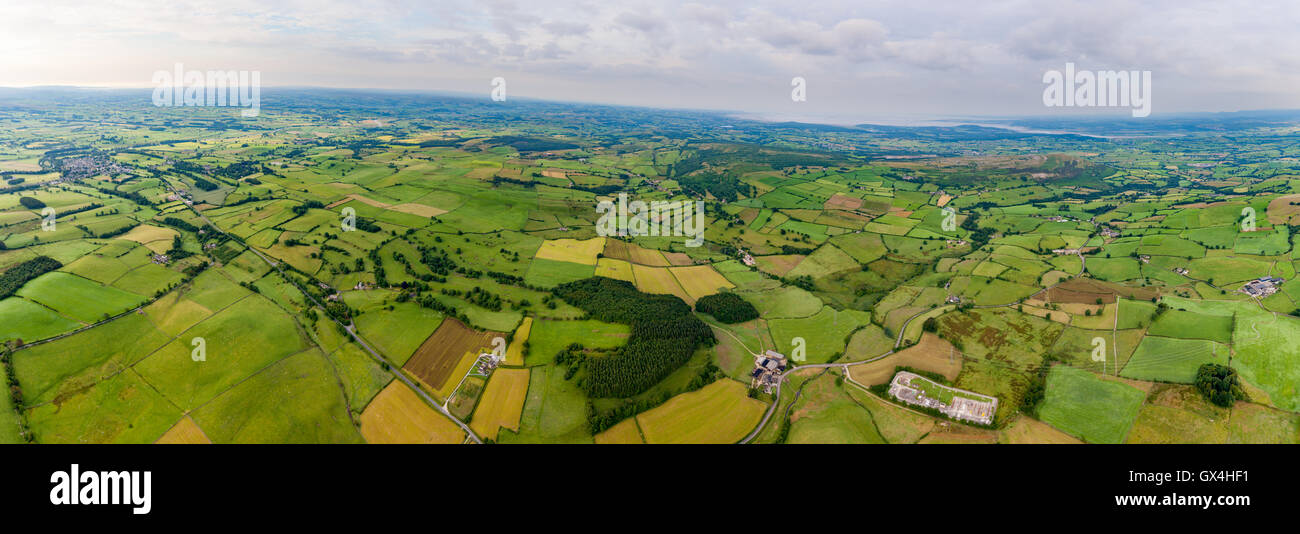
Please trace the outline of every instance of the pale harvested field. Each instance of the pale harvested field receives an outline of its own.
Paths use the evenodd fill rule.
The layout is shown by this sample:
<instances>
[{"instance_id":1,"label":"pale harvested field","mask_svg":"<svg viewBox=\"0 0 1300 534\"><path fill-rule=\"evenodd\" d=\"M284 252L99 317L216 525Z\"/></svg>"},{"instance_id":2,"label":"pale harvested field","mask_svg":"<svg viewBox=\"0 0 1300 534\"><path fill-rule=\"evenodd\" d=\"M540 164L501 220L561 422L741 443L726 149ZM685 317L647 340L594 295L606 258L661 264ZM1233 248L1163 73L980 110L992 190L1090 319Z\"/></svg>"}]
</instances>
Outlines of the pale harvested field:
<instances>
[{"instance_id":1,"label":"pale harvested field","mask_svg":"<svg viewBox=\"0 0 1300 534\"><path fill-rule=\"evenodd\" d=\"M685 393L674 397L662 405L637 416L638 423L647 443L711 443L726 444L738 442L756 426L766 409L766 403L748 397L746 386L735 380L722 379L694 392Z\"/></svg>"},{"instance_id":2,"label":"pale harvested field","mask_svg":"<svg viewBox=\"0 0 1300 534\"><path fill-rule=\"evenodd\" d=\"M694 261L688 254L677 252L662 252L662 254L669 263L674 266L687 266L694 265Z\"/></svg>"},{"instance_id":3,"label":"pale harvested field","mask_svg":"<svg viewBox=\"0 0 1300 534\"><path fill-rule=\"evenodd\" d=\"M824 203L823 208L828 209L855 210L861 207L863 203L863 199L847 196L839 193L835 193Z\"/></svg>"},{"instance_id":4,"label":"pale harvested field","mask_svg":"<svg viewBox=\"0 0 1300 534\"><path fill-rule=\"evenodd\" d=\"M783 276L805 259L805 255L775 255L773 256L756 256L755 260L760 270L779 276Z\"/></svg>"},{"instance_id":5,"label":"pale harvested field","mask_svg":"<svg viewBox=\"0 0 1300 534\"><path fill-rule=\"evenodd\" d=\"M501 368L493 372L475 410L470 426L480 437L495 440L501 427L517 432L525 400L527 396L530 371L526 369L511 369Z\"/></svg>"},{"instance_id":6,"label":"pale harvested field","mask_svg":"<svg viewBox=\"0 0 1300 534\"><path fill-rule=\"evenodd\" d=\"M404 204L393 205L387 208L391 210L415 215L425 217L435 217L439 215L447 213L448 211L434 207L416 203L402 203Z\"/></svg>"},{"instance_id":7,"label":"pale harvested field","mask_svg":"<svg viewBox=\"0 0 1300 534\"><path fill-rule=\"evenodd\" d=\"M177 231L172 229L142 224L117 237L119 239L128 240L142 244L154 253L164 253L172 248L173 238L178 235Z\"/></svg>"},{"instance_id":8,"label":"pale harvested field","mask_svg":"<svg viewBox=\"0 0 1300 534\"><path fill-rule=\"evenodd\" d=\"M623 280L635 283L632 264L626 261L607 257L599 258L594 275Z\"/></svg>"},{"instance_id":9,"label":"pale harvested field","mask_svg":"<svg viewBox=\"0 0 1300 534\"><path fill-rule=\"evenodd\" d=\"M709 265L700 265L684 267L672 267L668 269L680 285L693 300L697 300L706 296L718 293L720 288L734 288L735 286Z\"/></svg>"},{"instance_id":10,"label":"pale harvested field","mask_svg":"<svg viewBox=\"0 0 1300 534\"><path fill-rule=\"evenodd\" d=\"M1300 214L1300 194L1293 194L1280 196L1269 202L1267 209L1267 220L1272 224L1294 224Z\"/></svg>"},{"instance_id":11,"label":"pale harvested field","mask_svg":"<svg viewBox=\"0 0 1300 534\"><path fill-rule=\"evenodd\" d=\"M160 444L211 444L211 440L207 437L201 429L189 416L185 416L158 439L155 443Z\"/></svg>"},{"instance_id":12,"label":"pale harvested field","mask_svg":"<svg viewBox=\"0 0 1300 534\"><path fill-rule=\"evenodd\" d=\"M441 391L448 382L454 387L477 356L491 347L492 338L505 335L494 332L480 332L453 318L447 318L420 346L403 367L431 388Z\"/></svg>"},{"instance_id":13,"label":"pale harvested field","mask_svg":"<svg viewBox=\"0 0 1300 534\"><path fill-rule=\"evenodd\" d=\"M530 334L533 321L532 317L525 317L515 332L512 340L507 348L504 365L516 366L520 366L524 365L523 347Z\"/></svg>"},{"instance_id":14,"label":"pale harvested field","mask_svg":"<svg viewBox=\"0 0 1300 534\"><path fill-rule=\"evenodd\" d=\"M613 426L594 437L596 444L643 444L644 442L636 425L636 417L631 417Z\"/></svg>"},{"instance_id":15,"label":"pale harvested field","mask_svg":"<svg viewBox=\"0 0 1300 534\"><path fill-rule=\"evenodd\" d=\"M962 367L962 355L951 344L932 333L926 332L917 344L880 360L865 364L850 367L850 375L856 382L869 386L888 382L895 373L896 367L901 366L938 373L951 381L956 379Z\"/></svg>"},{"instance_id":16,"label":"pale harvested field","mask_svg":"<svg viewBox=\"0 0 1300 534\"><path fill-rule=\"evenodd\" d=\"M571 239L546 240L536 254L536 258L575 263L586 265L597 265L597 257L605 248L605 237L597 237L583 241Z\"/></svg>"},{"instance_id":17,"label":"pale harvested field","mask_svg":"<svg viewBox=\"0 0 1300 534\"><path fill-rule=\"evenodd\" d=\"M678 296L688 303L693 305L694 300L678 283L668 268L649 267L638 264L633 264L633 268L637 289L645 293L658 294L669 294Z\"/></svg>"},{"instance_id":18,"label":"pale harvested field","mask_svg":"<svg viewBox=\"0 0 1300 534\"><path fill-rule=\"evenodd\" d=\"M1005 443L1018 444L1082 444L1082 441L1047 424L1027 416L1021 415L1003 430L1001 441Z\"/></svg>"},{"instance_id":19,"label":"pale harvested field","mask_svg":"<svg viewBox=\"0 0 1300 534\"><path fill-rule=\"evenodd\" d=\"M628 252L631 262L643 265L661 267L671 265L660 251L652 249L646 249L633 243L628 245Z\"/></svg>"},{"instance_id":20,"label":"pale harvested field","mask_svg":"<svg viewBox=\"0 0 1300 534\"><path fill-rule=\"evenodd\" d=\"M374 398L361 415L361 434L368 443L397 444L458 444L463 442L466 435L457 425L424 403L416 393L399 380L394 380Z\"/></svg>"}]
</instances>

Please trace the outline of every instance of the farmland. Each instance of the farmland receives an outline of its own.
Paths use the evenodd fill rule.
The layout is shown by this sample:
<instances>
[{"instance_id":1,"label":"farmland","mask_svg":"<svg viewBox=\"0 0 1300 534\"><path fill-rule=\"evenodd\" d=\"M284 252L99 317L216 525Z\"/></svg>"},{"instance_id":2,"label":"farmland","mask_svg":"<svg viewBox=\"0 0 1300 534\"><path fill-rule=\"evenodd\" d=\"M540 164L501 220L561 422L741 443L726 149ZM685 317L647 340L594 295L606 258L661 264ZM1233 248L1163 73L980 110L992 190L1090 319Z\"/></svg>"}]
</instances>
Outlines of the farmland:
<instances>
[{"instance_id":1,"label":"farmland","mask_svg":"<svg viewBox=\"0 0 1300 534\"><path fill-rule=\"evenodd\" d=\"M1230 143L1212 128L1111 138L1000 131L862 127L822 129L728 117L721 129L712 114L529 101L512 111L453 96L338 94L344 106L326 111L312 95L286 90L278 108L233 124L216 109L161 109L112 91L72 103L37 91L20 106L0 108L0 224L0 343L15 376L0 412L0 441L50 443L736 443L751 435L759 443L1295 442L1300 398L1300 295L1296 260L1300 151L1273 130L1239 124ZM901 368L1000 401L992 422L979 428L909 409L872 392ZM638 232L642 216L608 234L596 207L623 194L636 203L702 202L704 218L700 236ZM1235 368L1250 398L1210 409L1190 394L1199 367L1209 362ZM784 367L755 368L755 356L770 350L785 356ZM508 338L501 360L477 366L479 354L494 354L496 338ZM1266 212L1258 229L1240 225L1245 208ZM120 121L90 120L111 110Z\"/></svg>"},{"instance_id":2,"label":"farmland","mask_svg":"<svg viewBox=\"0 0 1300 534\"><path fill-rule=\"evenodd\" d=\"M638 416L638 422L647 443L734 443L755 426L764 409L762 403L746 397L743 385L731 380L720 380L699 391L683 394L652 410Z\"/></svg>"}]
</instances>

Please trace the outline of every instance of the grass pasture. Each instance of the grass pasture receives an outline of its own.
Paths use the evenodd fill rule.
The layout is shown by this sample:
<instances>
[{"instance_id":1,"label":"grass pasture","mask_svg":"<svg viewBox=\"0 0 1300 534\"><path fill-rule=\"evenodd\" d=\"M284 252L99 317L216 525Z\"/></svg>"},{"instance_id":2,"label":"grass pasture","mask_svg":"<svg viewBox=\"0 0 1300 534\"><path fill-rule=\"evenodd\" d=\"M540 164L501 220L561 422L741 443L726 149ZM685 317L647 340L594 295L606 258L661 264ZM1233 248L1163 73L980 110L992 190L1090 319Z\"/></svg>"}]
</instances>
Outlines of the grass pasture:
<instances>
[{"instance_id":1,"label":"grass pasture","mask_svg":"<svg viewBox=\"0 0 1300 534\"><path fill-rule=\"evenodd\" d=\"M1121 372L1121 376L1137 380L1171 382L1189 384L1193 382L1199 366L1206 363L1216 363L1222 365L1228 365L1228 346L1211 341L1198 339L1185 339L1151 336L1146 336L1139 344L1136 351Z\"/></svg>"},{"instance_id":2,"label":"grass pasture","mask_svg":"<svg viewBox=\"0 0 1300 534\"><path fill-rule=\"evenodd\" d=\"M1048 374L1046 396L1038 408L1040 419L1071 435L1092 443L1121 443L1136 418L1144 397L1143 392L1120 382L1103 380L1089 372L1061 365L1055 365Z\"/></svg>"}]
</instances>

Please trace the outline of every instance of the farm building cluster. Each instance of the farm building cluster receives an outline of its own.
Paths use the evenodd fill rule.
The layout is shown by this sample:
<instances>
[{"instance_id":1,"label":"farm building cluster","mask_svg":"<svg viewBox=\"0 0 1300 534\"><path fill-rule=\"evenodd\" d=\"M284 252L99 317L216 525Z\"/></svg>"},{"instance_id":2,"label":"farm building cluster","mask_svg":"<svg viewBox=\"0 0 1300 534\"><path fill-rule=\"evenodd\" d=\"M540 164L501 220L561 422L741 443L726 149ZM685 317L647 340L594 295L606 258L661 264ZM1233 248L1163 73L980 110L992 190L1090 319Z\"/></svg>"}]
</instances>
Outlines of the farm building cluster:
<instances>
[{"instance_id":1,"label":"farm building cluster","mask_svg":"<svg viewBox=\"0 0 1300 534\"><path fill-rule=\"evenodd\" d=\"M934 409L954 419L987 425L992 424L992 419L997 407L997 399L976 393L940 385L913 373L901 371L895 375L889 386L889 394L904 403ZM926 386L935 391L947 390L950 403L946 403L938 398L927 396L924 390Z\"/></svg>"},{"instance_id":2,"label":"farm building cluster","mask_svg":"<svg viewBox=\"0 0 1300 534\"><path fill-rule=\"evenodd\" d=\"M751 389L761 388L767 393L771 393L774 386L778 384L783 373L787 367L787 360L784 355L772 350L768 350L763 353L755 356L755 368L751 373Z\"/></svg>"},{"instance_id":3,"label":"farm building cluster","mask_svg":"<svg viewBox=\"0 0 1300 534\"><path fill-rule=\"evenodd\" d=\"M1247 282L1241 289L1241 291L1253 297L1260 298L1266 297L1278 291L1285 280L1278 277L1270 277L1266 276Z\"/></svg>"}]
</instances>

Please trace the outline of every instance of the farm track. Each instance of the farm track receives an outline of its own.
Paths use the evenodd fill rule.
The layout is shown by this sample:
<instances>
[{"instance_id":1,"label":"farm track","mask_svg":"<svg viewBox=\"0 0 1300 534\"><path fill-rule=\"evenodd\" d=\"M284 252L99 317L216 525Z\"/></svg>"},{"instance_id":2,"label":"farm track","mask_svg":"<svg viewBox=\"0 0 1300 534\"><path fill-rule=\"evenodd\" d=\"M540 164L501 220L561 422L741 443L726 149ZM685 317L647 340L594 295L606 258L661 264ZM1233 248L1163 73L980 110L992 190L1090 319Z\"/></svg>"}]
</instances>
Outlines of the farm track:
<instances>
[{"instance_id":1,"label":"farm track","mask_svg":"<svg viewBox=\"0 0 1300 534\"><path fill-rule=\"evenodd\" d=\"M409 378L400 367L392 364L389 360L374 349L356 332L354 324L345 324L331 317L326 312L324 316L343 328L353 339L360 346L374 359L391 370L396 377L413 390L431 407L458 425L467 435L467 439L471 439L476 443L482 444L481 440L465 422L456 417L446 408L437 402ZM243 245L271 267L285 279L297 287L296 283L285 274L281 262L274 261L238 238L225 232L215 225L201 212L189 205L190 210L207 224L231 239ZM299 291L320 311L324 314L325 308L313 295L299 287ZM171 183L167 183L169 189L176 193Z\"/></svg>"},{"instance_id":2,"label":"farm track","mask_svg":"<svg viewBox=\"0 0 1300 534\"><path fill-rule=\"evenodd\" d=\"M917 313L907 319L900 329L894 348L878 356L854 362L838 363L811 364L792 367L782 374L776 386L775 399L771 404L756 428L738 443L743 444L749 444L765 428L780 402L781 396L781 389L787 377L794 371L806 369L843 367L847 376L849 367L878 361L899 351L908 327L913 320L932 311L928 309ZM1041 289L1026 297L1010 303L993 305L976 305L971 309L987 309L1012 307L1058 286L1061 282ZM1086 272L1086 257L1080 252L1081 270L1074 276L1079 276ZM791 403L791 407L798 397L798 393Z\"/></svg>"}]
</instances>

